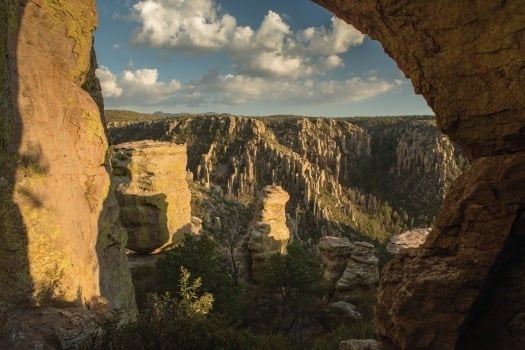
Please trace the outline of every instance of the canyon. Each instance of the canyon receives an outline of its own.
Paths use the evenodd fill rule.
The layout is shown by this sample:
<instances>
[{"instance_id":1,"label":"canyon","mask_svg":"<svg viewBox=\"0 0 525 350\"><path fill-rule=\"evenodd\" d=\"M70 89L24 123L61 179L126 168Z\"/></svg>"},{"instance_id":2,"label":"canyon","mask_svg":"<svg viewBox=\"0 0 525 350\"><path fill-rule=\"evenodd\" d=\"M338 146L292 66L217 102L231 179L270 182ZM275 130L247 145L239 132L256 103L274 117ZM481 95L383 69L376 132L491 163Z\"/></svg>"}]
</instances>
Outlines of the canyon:
<instances>
[{"instance_id":1,"label":"canyon","mask_svg":"<svg viewBox=\"0 0 525 350\"><path fill-rule=\"evenodd\" d=\"M392 118L307 118L296 116L279 116L259 118L225 115L208 116L192 115L153 121L134 120L134 113L128 112L128 121L123 121L126 111L107 111L110 138L113 144L151 140L187 144L188 168L193 178L194 188L202 188L204 193L198 196L206 198L210 193L230 201L253 205L258 192L266 185L280 185L291 196L286 208L292 236L313 246L324 235L359 237L384 242L391 236L413 227L426 227L432 225L448 186L468 165L461 151L439 131L431 117ZM203 227L214 230L207 218ZM209 216L206 210L200 210L200 215ZM116 113L121 121L112 121Z\"/></svg>"},{"instance_id":2,"label":"canyon","mask_svg":"<svg viewBox=\"0 0 525 350\"><path fill-rule=\"evenodd\" d=\"M449 186L443 204L431 231L421 249L401 251L381 272L375 314L377 335L383 349L518 349L524 343L525 313L523 280L525 239L525 101L522 97L525 86L525 5L521 0L493 1L436 1L314 0L380 42L436 113L437 126L462 148L471 166ZM121 309L124 321L134 320L137 313L125 250L127 235L119 220L119 208L109 177L109 158L100 91L94 73L95 62L91 37L96 24L95 1L4 0L0 5L0 191L0 239L4 242L0 250L1 318L8 327L0 335L7 348L29 348L32 329L28 324L41 324L44 333L64 341L77 338L66 325L33 321L35 316L63 315L79 327L91 324L99 317L96 310ZM344 129L345 143L334 144L320 132L301 140L271 130L271 121L222 125L225 131L246 127L249 134L260 135L236 162L249 162L263 148L280 164L266 163L264 183L253 183L252 166L234 167L238 172L224 172L213 159L224 145L208 143L202 152L192 152L187 163L198 181L211 187L213 174L223 175L219 182L229 196L244 196L274 182L273 166L281 164L280 172L309 173L295 183L310 202L312 194L326 190L340 200L342 209L351 202L338 195L341 176L351 159L337 159L337 152L354 145L357 156L373 155L373 142L360 125L324 131L326 136ZM432 168L432 158L414 156L409 141L395 153L401 155L391 178L417 164L430 171L433 181L451 182L457 173L453 165L444 170ZM397 204L417 222L430 223L437 209L418 212L407 204ZM332 121L294 121L290 125L302 129L301 123L318 123L319 130L330 129ZM311 209L319 219L334 217L314 202ZM337 225L321 224L319 234L338 233ZM365 221L350 228L367 233ZM279 147L285 143L275 140L286 140L295 154ZM46 337L37 340L42 347L51 341ZM448 159L456 152L445 146ZM299 202L283 184L291 196L289 203ZM372 199L364 198L359 205L365 206ZM192 122L205 128L207 121Z\"/></svg>"}]
</instances>

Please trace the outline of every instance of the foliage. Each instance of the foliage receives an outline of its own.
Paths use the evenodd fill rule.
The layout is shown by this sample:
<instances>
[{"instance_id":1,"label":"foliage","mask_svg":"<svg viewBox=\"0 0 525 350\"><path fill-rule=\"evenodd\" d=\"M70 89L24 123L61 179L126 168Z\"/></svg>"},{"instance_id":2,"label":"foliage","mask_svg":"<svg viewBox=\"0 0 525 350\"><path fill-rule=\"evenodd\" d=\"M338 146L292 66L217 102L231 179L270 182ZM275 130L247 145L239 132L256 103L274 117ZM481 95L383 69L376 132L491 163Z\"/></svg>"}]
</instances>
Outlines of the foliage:
<instances>
[{"instance_id":1,"label":"foliage","mask_svg":"<svg viewBox=\"0 0 525 350\"><path fill-rule=\"evenodd\" d=\"M182 266L192 275L200 277L201 290L214 295L214 311L221 313L231 313L237 309L239 295L240 291L236 286L230 273L228 261L226 256L217 243L208 235L195 236L187 234L183 240L180 246L167 253L163 259L159 259L157 263L157 269L162 279L159 289L162 292L170 292L172 295L179 292L180 281L183 276Z\"/></svg>"},{"instance_id":2,"label":"foliage","mask_svg":"<svg viewBox=\"0 0 525 350\"><path fill-rule=\"evenodd\" d=\"M179 288L178 297L172 297L170 291L163 294L153 293L149 296L149 315L154 321L159 321L176 317L186 318L203 316L208 314L212 308L214 299L212 294L205 292L199 295L199 290L201 286L201 277L197 277L192 283L190 279L191 275L187 268L181 267L181 274Z\"/></svg>"},{"instance_id":3,"label":"foliage","mask_svg":"<svg viewBox=\"0 0 525 350\"><path fill-rule=\"evenodd\" d=\"M288 247L288 254L284 255L278 254L272 255L264 266L258 279L257 289L253 289L245 309L251 311L247 321L262 331L270 334L282 332L293 338L297 342L301 343L304 328L315 320L319 308L320 298L325 293L321 281L320 261L315 257L310 256L299 244L293 244Z\"/></svg>"}]
</instances>

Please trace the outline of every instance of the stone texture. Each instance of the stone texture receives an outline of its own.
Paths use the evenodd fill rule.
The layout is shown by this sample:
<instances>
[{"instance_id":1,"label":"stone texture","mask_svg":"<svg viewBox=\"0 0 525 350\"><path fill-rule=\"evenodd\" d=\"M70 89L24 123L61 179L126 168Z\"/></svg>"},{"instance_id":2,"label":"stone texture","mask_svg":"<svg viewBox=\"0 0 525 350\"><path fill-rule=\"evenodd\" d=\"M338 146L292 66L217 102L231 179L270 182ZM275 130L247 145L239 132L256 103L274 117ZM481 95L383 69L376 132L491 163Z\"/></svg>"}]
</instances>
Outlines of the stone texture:
<instances>
[{"instance_id":1,"label":"stone texture","mask_svg":"<svg viewBox=\"0 0 525 350\"><path fill-rule=\"evenodd\" d=\"M286 254L286 247L290 238L290 233L286 223L285 205L289 199L289 194L279 186L266 186L259 194L258 199L258 203L252 224L250 225L247 245L249 264L248 262L249 269L248 273L250 277L256 280L261 267L271 255L278 253L282 254Z\"/></svg>"},{"instance_id":2,"label":"stone texture","mask_svg":"<svg viewBox=\"0 0 525 350\"><path fill-rule=\"evenodd\" d=\"M342 341L339 347L339 350L377 350L381 349L377 341L373 339L354 339L350 340Z\"/></svg>"},{"instance_id":3,"label":"stone texture","mask_svg":"<svg viewBox=\"0 0 525 350\"><path fill-rule=\"evenodd\" d=\"M343 238L330 236L323 236L320 240L318 245L322 264L323 279L330 289L334 288L337 281L342 275L346 268L348 258L350 257L352 250L352 245L347 238Z\"/></svg>"},{"instance_id":4,"label":"stone texture","mask_svg":"<svg viewBox=\"0 0 525 350\"><path fill-rule=\"evenodd\" d=\"M91 66L92 34L97 20L95 1L9 1L0 4L0 79L2 100L0 123L0 183L2 195L0 199L0 233L3 244L0 250L0 280L6 281L0 291L0 298L7 303L53 304L82 305L104 293L113 307L122 307L125 318L133 318L135 310L129 272L125 266L114 264L111 274L119 277L120 284L101 287L101 276L107 273L107 257L124 260L123 249L107 246L102 236L108 234L100 225L99 219L105 215L106 199L111 195L108 175L105 165L107 142L98 107L90 93L80 87L93 76ZM114 227L109 221L104 228L109 230Z\"/></svg>"},{"instance_id":5,"label":"stone texture","mask_svg":"<svg viewBox=\"0 0 525 350\"><path fill-rule=\"evenodd\" d=\"M83 308L75 307L64 308L48 307L41 307L28 310L24 309L15 310L10 313L9 320L1 327L6 327L10 329L9 336L4 338L0 333L0 340L2 345L2 349L43 349L47 350L56 349L64 350L87 349L92 348L92 343L97 334L99 325L97 323L100 319L95 312L87 311Z\"/></svg>"},{"instance_id":6,"label":"stone texture","mask_svg":"<svg viewBox=\"0 0 525 350\"><path fill-rule=\"evenodd\" d=\"M415 229L407 231L395 236L391 237L389 241L386 246L386 250L392 254L398 254L402 249L411 248L417 248L424 244L432 228L423 228L421 229Z\"/></svg>"},{"instance_id":7,"label":"stone texture","mask_svg":"<svg viewBox=\"0 0 525 350\"><path fill-rule=\"evenodd\" d=\"M365 242L355 242L352 246L352 252L347 262L346 267L342 275L337 281L335 285L335 291L334 298L339 299L346 299L350 301L358 300L363 297L375 293L379 280L378 259L375 255L375 248L372 244Z\"/></svg>"},{"instance_id":8,"label":"stone texture","mask_svg":"<svg viewBox=\"0 0 525 350\"><path fill-rule=\"evenodd\" d=\"M320 238L319 247L323 271L323 278L330 291L332 301L348 301L352 302L360 300L367 295L375 294L379 278L378 263L378 259L375 255L375 248L372 244L365 242L349 242L347 238L331 237L329 236Z\"/></svg>"},{"instance_id":9,"label":"stone texture","mask_svg":"<svg viewBox=\"0 0 525 350\"><path fill-rule=\"evenodd\" d=\"M376 312L376 329L385 349L447 349L460 348L491 349L496 348L517 349L523 346L523 323L519 321L525 310L523 279L524 225L525 181L525 100L521 97L525 87L525 4L522 0L499 1L384 1L314 0L383 44L385 51L395 59L401 69L412 81L417 92L422 94L436 114L439 127L462 147L472 162L471 167L450 189L436 223L425 244L419 250L403 252L383 269Z\"/></svg>"},{"instance_id":10,"label":"stone texture","mask_svg":"<svg viewBox=\"0 0 525 350\"><path fill-rule=\"evenodd\" d=\"M191 232L191 209L190 204L191 196L187 182L186 165L187 161L186 146L167 142L142 141L114 145L115 152L112 158L112 180L115 186L117 198L120 208L120 220L128 232L127 248L137 252L150 253L168 246L182 238L185 232Z\"/></svg>"}]
</instances>

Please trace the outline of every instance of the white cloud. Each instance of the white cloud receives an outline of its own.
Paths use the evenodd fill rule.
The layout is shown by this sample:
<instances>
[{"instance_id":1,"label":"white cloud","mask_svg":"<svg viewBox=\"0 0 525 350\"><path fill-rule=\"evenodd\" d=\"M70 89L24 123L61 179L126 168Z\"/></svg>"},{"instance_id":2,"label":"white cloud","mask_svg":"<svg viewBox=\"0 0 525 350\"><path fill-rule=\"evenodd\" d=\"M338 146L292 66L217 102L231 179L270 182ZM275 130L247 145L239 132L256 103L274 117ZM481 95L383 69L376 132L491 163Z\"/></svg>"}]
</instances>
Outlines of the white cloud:
<instances>
[{"instance_id":1,"label":"white cloud","mask_svg":"<svg viewBox=\"0 0 525 350\"><path fill-rule=\"evenodd\" d=\"M119 75L114 74L106 67L102 66L96 70L97 77L100 79L104 99L117 101L127 104L136 102L136 105L141 105L148 106L157 104L168 100L173 96L181 89L181 85L176 79L166 83L158 80L159 75L157 69L151 69L125 70Z\"/></svg>"},{"instance_id":2,"label":"white cloud","mask_svg":"<svg viewBox=\"0 0 525 350\"><path fill-rule=\"evenodd\" d=\"M109 69L109 68L101 65L96 71L96 74L100 81L101 87L105 98L119 97L122 93L122 89L117 85L117 78Z\"/></svg>"},{"instance_id":3,"label":"white cloud","mask_svg":"<svg viewBox=\"0 0 525 350\"><path fill-rule=\"evenodd\" d=\"M332 18L331 27L312 27L295 33L279 14L270 10L256 29L246 26L238 26L234 17L222 11L213 0L141 0L133 6L133 13L140 26L135 32L133 38L134 43L160 48L177 50L195 54L222 51L230 55L240 74L263 77L295 77L326 73L342 66L342 60L336 55L347 51L350 47L361 45L365 36L340 19Z\"/></svg>"},{"instance_id":4,"label":"white cloud","mask_svg":"<svg viewBox=\"0 0 525 350\"><path fill-rule=\"evenodd\" d=\"M344 53L352 46L358 46L362 44L365 36L350 25L338 18L332 16L332 28L328 29L324 27L311 27L297 33L298 49L299 50L309 54L320 55L330 55Z\"/></svg>"},{"instance_id":5,"label":"white cloud","mask_svg":"<svg viewBox=\"0 0 525 350\"><path fill-rule=\"evenodd\" d=\"M156 47L173 48L177 47L185 50L197 52L202 51L215 51L224 47L228 42L236 27L236 19L228 14L219 15L218 10L211 0L193 0L189 1L179 0L142 0L133 6L134 14L142 26L134 33L134 43L144 44Z\"/></svg>"},{"instance_id":6,"label":"white cloud","mask_svg":"<svg viewBox=\"0 0 525 350\"><path fill-rule=\"evenodd\" d=\"M110 105L131 106L163 106L163 108L174 108L181 105L189 107L203 106L236 105L255 102L268 102L272 103L313 105L334 103L355 102L374 97L391 90L398 86L396 81L391 82L382 80L374 76L363 78L356 77L345 80L323 80L319 81L312 79L269 79L238 74L221 75L211 72L199 79L183 85L175 80L167 83L158 80L158 73L156 69L125 70L120 74L116 75L112 73L106 67L102 67L97 70L97 74L102 83L104 96Z\"/></svg>"}]
</instances>

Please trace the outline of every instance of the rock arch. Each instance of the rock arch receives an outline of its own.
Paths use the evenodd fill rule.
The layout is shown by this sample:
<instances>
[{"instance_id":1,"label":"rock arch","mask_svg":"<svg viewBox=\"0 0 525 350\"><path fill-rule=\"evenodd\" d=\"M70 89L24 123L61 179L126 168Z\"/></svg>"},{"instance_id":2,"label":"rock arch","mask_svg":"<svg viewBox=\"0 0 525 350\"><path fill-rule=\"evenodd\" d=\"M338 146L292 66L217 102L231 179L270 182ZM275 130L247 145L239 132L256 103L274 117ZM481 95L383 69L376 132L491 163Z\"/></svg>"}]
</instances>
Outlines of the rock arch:
<instances>
[{"instance_id":1,"label":"rock arch","mask_svg":"<svg viewBox=\"0 0 525 350\"><path fill-rule=\"evenodd\" d=\"M525 293L525 213L525 3L520 0L485 1L481 0L437 0L433 1L395 0L314 0L383 44L385 50L412 81L416 91L423 95L435 113L441 130L462 146L471 161L471 167L450 189L432 233L423 249L401 255L383 269L376 311L376 329L385 349L495 349L514 349L525 343L525 304L523 300Z\"/></svg>"},{"instance_id":2,"label":"rock arch","mask_svg":"<svg viewBox=\"0 0 525 350\"><path fill-rule=\"evenodd\" d=\"M473 164L451 189L432 233L423 249L399 256L386 267L382 276L376 320L378 333L386 349L515 348L524 343L525 317L525 260L525 98L525 3L521 0L314 0L375 39L379 40L435 111L440 128L462 146ZM64 275L58 275L61 288L70 302L77 302L78 276L81 280L80 299L98 295L114 281L108 296L130 310L134 308L122 285L129 285L117 237L106 224L110 216L107 202L109 179L102 165L106 143L96 105L79 86L87 82L91 32L95 24L95 1L4 0L0 4L0 151L1 159L0 236L4 244L0 250L1 278L7 287L2 289L1 296L16 301L29 299L34 293L30 284L47 282L46 271L37 270L49 252L39 246L60 250L64 258L55 263L65 263ZM111 263L112 253L117 259L120 273L105 275L100 262ZM7 225L12 213L25 222L22 229ZM53 226L55 236L41 237L42 225ZM68 163L74 174L55 166L59 160ZM19 264L24 271L21 277L11 262ZM61 185L55 191L50 183ZM113 254L107 247L117 247ZM71 244L76 240L87 245Z\"/></svg>"}]
</instances>

